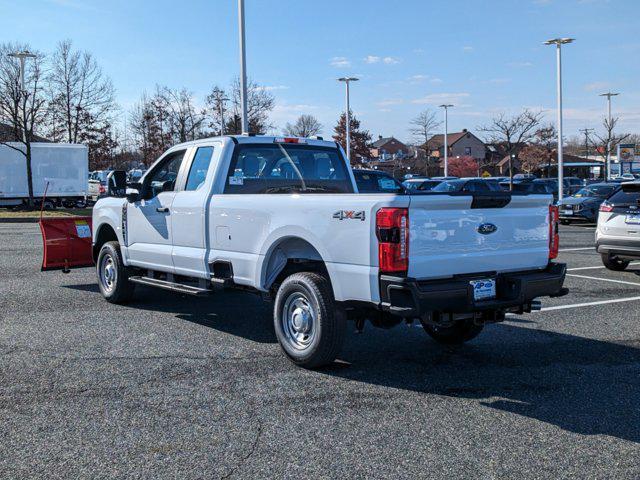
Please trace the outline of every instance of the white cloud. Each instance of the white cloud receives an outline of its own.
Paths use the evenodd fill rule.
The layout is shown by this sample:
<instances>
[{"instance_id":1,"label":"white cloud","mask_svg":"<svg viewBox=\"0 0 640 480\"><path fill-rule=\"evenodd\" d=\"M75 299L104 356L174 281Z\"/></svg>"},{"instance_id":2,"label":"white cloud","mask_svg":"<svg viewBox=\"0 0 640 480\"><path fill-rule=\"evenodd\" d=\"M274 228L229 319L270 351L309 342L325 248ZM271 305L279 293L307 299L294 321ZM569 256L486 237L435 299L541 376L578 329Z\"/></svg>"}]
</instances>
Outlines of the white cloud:
<instances>
[{"instance_id":1,"label":"white cloud","mask_svg":"<svg viewBox=\"0 0 640 480\"><path fill-rule=\"evenodd\" d=\"M609 82L601 81L597 81L595 82L589 83L584 86L584 90L589 92L594 91L604 90L610 88L610 84Z\"/></svg>"},{"instance_id":2,"label":"white cloud","mask_svg":"<svg viewBox=\"0 0 640 480\"><path fill-rule=\"evenodd\" d=\"M400 62L399 60L393 57L388 56L383 58L383 62L388 65L397 64Z\"/></svg>"},{"instance_id":3,"label":"white cloud","mask_svg":"<svg viewBox=\"0 0 640 480\"><path fill-rule=\"evenodd\" d=\"M335 57L333 57L330 61L330 65L339 68L346 68L351 66L351 62L345 57L339 56Z\"/></svg>"},{"instance_id":4,"label":"white cloud","mask_svg":"<svg viewBox=\"0 0 640 480\"><path fill-rule=\"evenodd\" d=\"M467 53L473 52L474 51L474 47L472 46L466 45L468 46L463 46L462 50Z\"/></svg>"},{"instance_id":5,"label":"white cloud","mask_svg":"<svg viewBox=\"0 0 640 480\"><path fill-rule=\"evenodd\" d=\"M517 68L521 68L532 67L533 65L533 63L528 61L522 61L518 62L512 62L508 63L508 66Z\"/></svg>"},{"instance_id":6,"label":"white cloud","mask_svg":"<svg viewBox=\"0 0 640 480\"><path fill-rule=\"evenodd\" d=\"M370 64L372 64L380 62L381 58L379 56L369 55L368 56L364 58L364 62Z\"/></svg>"},{"instance_id":7,"label":"white cloud","mask_svg":"<svg viewBox=\"0 0 640 480\"><path fill-rule=\"evenodd\" d=\"M376 103L376 105L382 107L386 107L395 105L399 105L403 103L403 99L386 99Z\"/></svg>"},{"instance_id":8,"label":"white cloud","mask_svg":"<svg viewBox=\"0 0 640 480\"><path fill-rule=\"evenodd\" d=\"M429 94L424 97L413 100L412 103L417 104L437 104L450 103L460 107L466 106L460 103L465 99L470 97L470 94L466 92L462 92L458 93L445 93Z\"/></svg>"},{"instance_id":9,"label":"white cloud","mask_svg":"<svg viewBox=\"0 0 640 480\"><path fill-rule=\"evenodd\" d=\"M417 74L412 76L408 77L408 81L413 84L417 84L422 83L427 81L433 84L439 84L443 82L441 78L435 77L430 76L432 75L418 74Z\"/></svg>"},{"instance_id":10,"label":"white cloud","mask_svg":"<svg viewBox=\"0 0 640 480\"><path fill-rule=\"evenodd\" d=\"M488 79L488 83L499 85L501 84L505 84L511 82L511 79L509 78L494 78L489 80Z\"/></svg>"},{"instance_id":11,"label":"white cloud","mask_svg":"<svg viewBox=\"0 0 640 480\"><path fill-rule=\"evenodd\" d=\"M271 86L260 86L256 88L259 90L267 91L286 90L290 88L289 86L281 85L275 85Z\"/></svg>"}]
</instances>

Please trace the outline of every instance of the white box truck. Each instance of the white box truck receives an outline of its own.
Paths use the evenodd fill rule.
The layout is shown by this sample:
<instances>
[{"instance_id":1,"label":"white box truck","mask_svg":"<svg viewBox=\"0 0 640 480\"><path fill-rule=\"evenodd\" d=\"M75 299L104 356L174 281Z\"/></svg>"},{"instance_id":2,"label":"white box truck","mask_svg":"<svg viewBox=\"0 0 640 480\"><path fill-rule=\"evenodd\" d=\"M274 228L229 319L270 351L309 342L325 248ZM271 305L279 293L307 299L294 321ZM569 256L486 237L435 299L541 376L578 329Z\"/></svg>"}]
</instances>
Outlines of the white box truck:
<instances>
[{"instance_id":1,"label":"white box truck","mask_svg":"<svg viewBox=\"0 0 640 480\"><path fill-rule=\"evenodd\" d=\"M69 206L86 202L88 183L88 147L84 145L57 143L32 143L32 177L34 198L40 205L48 182L46 207ZM24 145L20 143L10 143L6 145L0 145L0 206L15 206L26 203L29 195L28 190L26 159L23 154L11 147L24 149Z\"/></svg>"}]
</instances>

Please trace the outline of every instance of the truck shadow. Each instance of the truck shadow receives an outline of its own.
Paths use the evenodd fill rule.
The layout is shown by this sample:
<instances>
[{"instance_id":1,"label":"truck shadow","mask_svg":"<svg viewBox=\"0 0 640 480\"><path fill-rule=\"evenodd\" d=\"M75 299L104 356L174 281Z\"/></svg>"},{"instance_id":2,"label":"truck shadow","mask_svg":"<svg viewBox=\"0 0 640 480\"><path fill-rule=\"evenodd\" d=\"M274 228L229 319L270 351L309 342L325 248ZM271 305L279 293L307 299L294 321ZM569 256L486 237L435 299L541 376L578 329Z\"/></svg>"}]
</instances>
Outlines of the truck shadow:
<instances>
[{"instance_id":1,"label":"truck shadow","mask_svg":"<svg viewBox=\"0 0 640 480\"><path fill-rule=\"evenodd\" d=\"M636 339L625 344L590 339L566 334L523 327L510 322L490 326L474 341L462 346L446 347L437 344L416 328L397 328L399 332L391 331L349 338L341 356L348 366L338 362L321 373L354 381L417 392L478 401L486 407L527 417L554 425L568 431L586 435L608 435L633 442L640 443L640 375L640 342Z\"/></svg>"},{"instance_id":2,"label":"truck shadow","mask_svg":"<svg viewBox=\"0 0 640 480\"><path fill-rule=\"evenodd\" d=\"M535 317L512 317L505 323L488 326L477 339L463 346L445 347L433 341L418 327L407 328L402 325L390 330L380 330L367 325L364 334L354 334L352 322L339 361L312 374L330 376L350 381L408 391L475 401L488 408L524 416L582 435L607 435L640 444L640 339L615 343L533 328ZM148 288L139 288L131 308L173 314L180 319L255 342L276 344L271 307L255 295L232 291L208 298L192 298ZM67 287L92 292L97 290L87 285L71 285ZM418 402L415 408L426 408Z\"/></svg>"}]
</instances>

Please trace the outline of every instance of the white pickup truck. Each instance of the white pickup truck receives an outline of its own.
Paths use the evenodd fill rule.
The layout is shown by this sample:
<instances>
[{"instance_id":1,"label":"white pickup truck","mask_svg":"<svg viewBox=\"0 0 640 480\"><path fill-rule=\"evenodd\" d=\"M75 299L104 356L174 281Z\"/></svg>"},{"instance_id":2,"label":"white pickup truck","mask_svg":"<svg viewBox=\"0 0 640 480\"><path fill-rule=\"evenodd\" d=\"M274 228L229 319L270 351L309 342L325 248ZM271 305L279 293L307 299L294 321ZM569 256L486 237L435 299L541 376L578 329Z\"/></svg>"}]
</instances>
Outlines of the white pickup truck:
<instances>
[{"instance_id":1,"label":"white pickup truck","mask_svg":"<svg viewBox=\"0 0 640 480\"><path fill-rule=\"evenodd\" d=\"M100 199L93 210L92 253L101 293L108 301L117 303L129 301L137 284L162 288L186 294L202 295L231 286L262 293L266 299L274 299L274 328L283 351L297 364L311 368L332 362L340 352L347 319L354 319L359 330L367 319L377 326L388 327L404 321L420 321L429 335L442 343L459 343L475 338L485 323L503 320L506 312L526 313L539 307L538 296L564 296L565 265L552 262L558 251L557 212L549 195L486 191L451 193L388 193L360 194L342 149L336 143L315 139L239 136L228 136L195 141L170 148L146 173L139 184L129 184L124 196L123 176L116 172L110 197Z\"/></svg>"}]
</instances>

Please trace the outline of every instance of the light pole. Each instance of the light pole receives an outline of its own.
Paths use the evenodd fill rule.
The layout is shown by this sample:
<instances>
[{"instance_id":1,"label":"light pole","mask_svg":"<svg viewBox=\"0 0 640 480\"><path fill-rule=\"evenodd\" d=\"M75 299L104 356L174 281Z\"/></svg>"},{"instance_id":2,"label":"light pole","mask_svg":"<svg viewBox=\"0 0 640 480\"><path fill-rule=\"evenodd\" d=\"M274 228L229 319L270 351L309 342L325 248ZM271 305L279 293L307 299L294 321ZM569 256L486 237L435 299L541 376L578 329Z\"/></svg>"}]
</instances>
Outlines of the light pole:
<instances>
[{"instance_id":1,"label":"light pole","mask_svg":"<svg viewBox=\"0 0 640 480\"><path fill-rule=\"evenodd\" d=\"M607 115L608 123L607 128L608 130L607 134L608 138L607 147L606 168L607 170L606 180L611 180L611 138L613 130L612 127L611 101L611 97L620 95L617 93L608 92L599 95L602 97L607 97Z\"/></svg>"},{"instance_id":2,"label":"light pole","mask_svg":"<svg viewBox=\"0 0 640 480\"><path fill-rule=\"evenodd\" d=\"M557 113L558 135L557 145L558 169L558 196L559 202L563 197L563 150L562 97L562 72L561 45L571 43L575 40L571 38L556 38L545 41L544 45L556 45L557 59Z\"/></svg>"},{"instance_id":3,"label":"light pole","mask_svg":"<svg viewBox=\"0 0 640 480\"><path fill-rule=\"evenodd\" d=\"M346 150L347 158L350 162L351 157L350 142L350 82L354 82L360 80L355 77L342 77L337 80L345 83L346 91L346 112L345 116L346 124L346 133L345 131L346 139Z\"/></svg>"},{"instance_id":4,"label":"light pole","mask_svg":"<svg viewBox=\"0 0 640 480\"><path fill-rule=\"evenodd\" d=\"M448 175L448 109L455 106L451 104L443 104L439 106L444 109L445 122L444 137L444 176L447 177Z\"/></svg>"},{"instance_id":5,"label":"light pole","mask_svg":"<svg viewBox=\"0 0 640 480\"><path fill-rule=\"evenodd\" d=\"M9 57L18 58L20 62L20 96L26 95L25 88L25 62L27 58L34 58L37 56L27 50L22 51L14 52L8 54ZM26 113L23 108L23 126L22 130L23 136L23 140L26 144Z\"/></svg>"},{"instance_id":6,"label":"light pole","mask_svg":"<svg viewBox=\"0 0 640 480\"><path fill-rule=\"evenodd\" d=\"M249 131L247 113L247 87L246 64L245 32L244 5L244 0L238 0L239 33L240 55L240 85L241 107L241 127L243 135L248 135Z\"/></svg>"}]
</instances>

